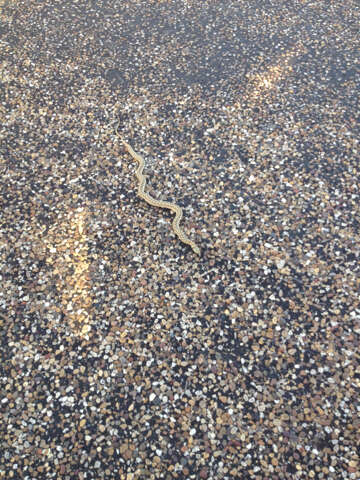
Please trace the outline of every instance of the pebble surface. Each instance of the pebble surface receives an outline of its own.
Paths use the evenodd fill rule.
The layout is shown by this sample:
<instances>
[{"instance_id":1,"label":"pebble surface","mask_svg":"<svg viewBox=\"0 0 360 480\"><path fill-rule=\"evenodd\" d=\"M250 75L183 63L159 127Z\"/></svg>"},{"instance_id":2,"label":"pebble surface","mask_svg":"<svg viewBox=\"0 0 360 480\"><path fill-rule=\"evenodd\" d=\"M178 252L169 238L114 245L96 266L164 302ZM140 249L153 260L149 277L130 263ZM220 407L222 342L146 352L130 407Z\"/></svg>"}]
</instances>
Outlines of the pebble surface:
<instances>
[{"instance_id":1,"label":"pebble surface","mask_svg":"<svg viewBox=\"0 0 360 480\"><path fill-rule=\"evenodd\" d=\"M360 380L359 155L359 2L350 0L340 2L288 0L127 0L71 1L0 0L0 331L1 335L0 418L0 478L29 480L142 479L268 480L293 479L359 479ZM183 230L202 250L198 257L172 233L170 212L151 207L137 196L136 166L113 131L116 120L120 122L120 133L145 158L149 192L156 198L175 202L184 208Z\"/></svg>"}]
</instances>

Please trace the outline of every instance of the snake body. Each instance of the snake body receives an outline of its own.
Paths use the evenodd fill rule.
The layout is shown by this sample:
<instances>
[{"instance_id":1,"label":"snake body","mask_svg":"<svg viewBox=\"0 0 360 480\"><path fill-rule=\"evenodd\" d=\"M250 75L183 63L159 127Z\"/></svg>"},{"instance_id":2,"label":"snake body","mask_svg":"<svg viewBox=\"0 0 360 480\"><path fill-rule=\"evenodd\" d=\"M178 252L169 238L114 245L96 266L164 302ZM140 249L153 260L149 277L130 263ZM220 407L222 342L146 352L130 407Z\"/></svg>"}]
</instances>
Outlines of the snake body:
<instances>
[{"instance_id":1,"label":"snake body","mask_svg":"<svg viewBox=\"0 0 360 480\"><path fill-rule=\"evenodd\" d=\"M165 201L157 200L147 193L145 191L146 181L146 177L143 173L145 162L142 156L136 153L133 149L130 144L123 140L121 136L118 133L118 128L117 126L116 131L129 154L137 161L138 167L135 174L139 182L138 187L138 196L144 200L149 204L153 206L168 209L175 213L175 216L172 223L173 231L183 243L189 245L196 254L200 255L200 250L198 246L184 234L179 225L183 215L182 208L175 204Z\"/></svg>"}]
</instances>

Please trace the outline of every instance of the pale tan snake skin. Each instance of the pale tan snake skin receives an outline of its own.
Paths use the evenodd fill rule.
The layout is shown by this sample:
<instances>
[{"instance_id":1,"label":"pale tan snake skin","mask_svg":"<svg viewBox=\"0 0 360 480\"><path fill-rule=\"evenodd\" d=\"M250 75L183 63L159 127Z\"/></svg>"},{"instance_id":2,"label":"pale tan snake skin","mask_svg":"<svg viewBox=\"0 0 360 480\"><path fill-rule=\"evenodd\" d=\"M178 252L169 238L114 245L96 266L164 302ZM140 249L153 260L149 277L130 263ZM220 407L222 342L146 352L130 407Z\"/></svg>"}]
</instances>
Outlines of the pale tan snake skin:
<instances>
[{"instance_id":1,"label":"pale tan snake skin","mask_svg":"<svg viewBox=\"0 0 360 480\"><path fill-rule=\"evenodd\" d=\"M173 230L174 232L182 242L190 246L196 254L200 255L200 250L198 246L184 234L179 225L183 214L182 208L175 204L169 202L157 200L145 192L146 180L146 176L143 175L143 171L145 166L145 162L142 156L136 153L133 149L130 144L125 141L118 132L119 123L116 127L116 133L120 138L127 151L138 163L138 167L135 174L139 182L138 189L138 196L145 200L149 204L156 207L165 208L169 209L175 213L175 217L172 223Z\"/></svg>"}]
</instances>

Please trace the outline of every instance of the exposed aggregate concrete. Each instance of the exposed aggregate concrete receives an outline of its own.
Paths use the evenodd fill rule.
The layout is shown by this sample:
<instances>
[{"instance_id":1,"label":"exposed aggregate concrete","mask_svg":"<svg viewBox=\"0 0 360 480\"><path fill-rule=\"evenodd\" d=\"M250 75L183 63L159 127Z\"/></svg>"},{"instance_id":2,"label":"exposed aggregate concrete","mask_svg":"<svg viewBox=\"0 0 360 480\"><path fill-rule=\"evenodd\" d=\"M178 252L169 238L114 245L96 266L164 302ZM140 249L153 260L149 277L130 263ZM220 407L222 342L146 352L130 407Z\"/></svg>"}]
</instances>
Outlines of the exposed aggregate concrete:
<instances>
[{"instance_id":1,"label":"exposed aggregate concrete","mask_svg":"<svg viewBox=\"0 0 360 480\"><path fill-rule=\"evenodd\" d=\"M0 1L0 320L1 324L0 477L7 479L206 479L210 480L247 479L359 479L360 307L359 242L359 3L354 1L246 0L96 1ZM135 165L113 130L120 119L122 135L145 160L151 195L177 203L184 208L183 229L202 249L199 258L172 233L170 213L149 206L136 195Z\"/></svg>"}]
</instances>

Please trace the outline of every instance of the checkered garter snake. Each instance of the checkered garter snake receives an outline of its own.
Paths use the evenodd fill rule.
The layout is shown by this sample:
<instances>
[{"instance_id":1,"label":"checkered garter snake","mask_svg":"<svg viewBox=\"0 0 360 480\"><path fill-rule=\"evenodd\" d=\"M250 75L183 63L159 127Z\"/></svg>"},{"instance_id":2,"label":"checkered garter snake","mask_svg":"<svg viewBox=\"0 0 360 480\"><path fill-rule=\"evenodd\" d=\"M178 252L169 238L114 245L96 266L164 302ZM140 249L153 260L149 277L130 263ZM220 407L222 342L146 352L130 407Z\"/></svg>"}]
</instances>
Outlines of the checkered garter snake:
<instances>
[{"instance_id":1,"label":"checkered garter snake","mask_svg":"<svg viewBox=\"0 0 360 480\"><path fill-rule=\"evenodd\" d=\"M119 122L115 128L115 132L120 138L127 151L138 163L138 167L135 174L139 182L138 187L138 196L152 206L168 209L175 213L175 216L172 223L172 227L174 232L182 242L190 246L195 253L199 255L200 254L200 250L198 246L184 234L179 225L183 215L182 208L175 204L165 201L157 200L145 192L146 181L146 177L143 173L145 162L142 156L136 153L133 149L130 144L125 141L118 132Z\"/></svg>"}]
</instances>

